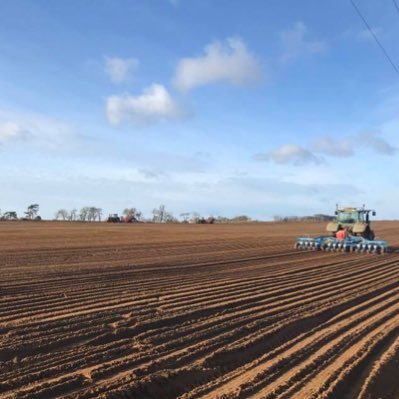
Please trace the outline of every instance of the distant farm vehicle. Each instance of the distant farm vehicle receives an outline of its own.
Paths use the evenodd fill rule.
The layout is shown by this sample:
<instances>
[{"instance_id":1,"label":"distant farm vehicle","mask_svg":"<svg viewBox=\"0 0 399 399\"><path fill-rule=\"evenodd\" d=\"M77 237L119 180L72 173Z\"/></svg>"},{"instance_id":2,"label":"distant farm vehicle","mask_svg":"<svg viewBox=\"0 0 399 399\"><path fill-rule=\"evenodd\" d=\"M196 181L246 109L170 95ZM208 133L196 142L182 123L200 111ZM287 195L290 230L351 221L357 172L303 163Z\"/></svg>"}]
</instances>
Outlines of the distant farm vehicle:
<instances>
[{"instance_id":1,"label":"distant farm vehicle","mask_svg":"<svg viewBox=\"0 0 399 399\"><path fill-rule=\"evenodd\" d=\"M333 251L354 252L383 253L388 252L389 248L385 240L375 240L375 236L369 219L370 213L375 217L376 213L374 210L366 209L364 204L362 208L356 208L352 207L344 208L337 208L335 212L336 219L328 223L326 229L331 234L328 236L319 236L314 238L308 237L299 237L296 242L295 249L304 249Z\"/></svg>"},{"instance_id":2,"label":"distant farm vehicle","mask_svg":"<svg viewBox=\"0 0 399 399\"><path fill-rule=\"evenodd\" d=\"M196 221L197 224L214 224L216 219L213 217L209 217L205 219L204 217L200 217L202 218L197 218Z\"/></svg>"},{"instance_id":3,"label":"distant farm vehicle","mask_svg":"<svg viewBox=\"0 0 399 399\"><path fill-rule=\"evenodd\" d=\"M121 218L121 222L126 223L139 223L139 221L135 216L131 215L127 215L127 216Z\"/></svg>"},{"instance_id":4,"label":"distant farm vehicle","mask_svg":"<svg viewBox=\"0 0 399 399\"><path fill-rule=\"evenodd\" d=\"M107 222L110 223L120 223L121 221L121 219L118 214L110 214L108 217Z\"/></svg>"},{"instance_id":5,"label":"distant farm vehicle","mask_svg":"<svg viewBox=\"0 0 399 399\"><path fill-rule=\"evenodd\" d=\"M139 223L139 220L133 215L128 215L124 217L121 217L117 214L110 214L107 220L108 223Z\"/></svg>"}]
</instances>

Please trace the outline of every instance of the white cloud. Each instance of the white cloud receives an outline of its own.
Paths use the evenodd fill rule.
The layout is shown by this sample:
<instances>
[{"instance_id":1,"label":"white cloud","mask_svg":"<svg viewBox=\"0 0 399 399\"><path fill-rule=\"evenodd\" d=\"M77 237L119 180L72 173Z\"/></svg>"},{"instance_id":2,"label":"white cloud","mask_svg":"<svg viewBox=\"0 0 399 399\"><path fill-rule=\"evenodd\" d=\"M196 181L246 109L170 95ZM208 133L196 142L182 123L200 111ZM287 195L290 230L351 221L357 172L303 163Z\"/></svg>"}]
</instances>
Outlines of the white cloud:
<instances>
[{"instance_id":1,"label":"white cloud","mask_svg":"<svg viewBox=\"0 0 399 399\"><path fill-rule=\"evenodd\" d=\"M255 155L255 159L261 161L272 161L278 164L288 164L301 165L307 163L311 163L320 164L322 161L322 159L316 156L310 151L300 146L291 144L286 144L277 149L271 151L266 153L260 153Z\"/></svg>"},{"instance_id":2,"label":"white cloud","mask_svg":"<svg viewBox=\"0 0 399 399\"><path fill-rule=\"evenodd\" d=\"M125 59L117 57L105 57L105 71L110 77L113 83L120 83L125 81L129 79L133 69L137 68L138 64L137 59L133 58L127 58Z\"/></svg>"},{"instance_id":3,"label":"white cloud","mask_svg":"<svg viewBox=\"0 0 399 399\"><path fill-rule=\"evenodd\" d=\"M320 53L326 50L327 46L325 42L316 40L310 40L306 38L308 30L305 24L301 22L297 22L292 29L281 32L280 36L283 52L280 59L284 62L288 62L301 56L311 54Z\"/></svg>"},{"instance_id":4,"label":"white cloud","mask_svg":"<svg viewBox=\"0 0 399 399\"><path fill-rule=\"evenodd\" d=\"M43 114L22 112L0 109L0 143L3 142L4 144L13 142L13 146L16 146L17 142L21 147L30 148L32 152L54 150L58 151L62 148L63 151L68 151L83 140L84 136L80 134L77 128L70 124Z\"/></svg>"},{"instance_id":5,"label":"white cloud","mask_svg":"<svg viewBox=\"0 0 399 399\"><path fill-rule=\"evenodd\" d=\"M381 132L377 130L373 131L364 132L354 136L349 136L345 138L335 139L328 137L319 138L312 143L311 148L313 152L334 157L348 157L353 156L358 149L363 147L370 149L378 154L390 156L396 154L397 148L393 146L381 136Z\"/></svg>"},{"instance_id":6,"label":"white cloud","mask_svg":"<svg viewBox=\"0 0 399 399\"><path fill-rule=\"evenodd\" d=\"M173 99L165 87L159 84L153 84L144 90L143 94L137 96L133 96L128 94L116 95L108 97L106 101L106 114L109 122L116 126L126 120L140 125L144 125L153 123L163 119L171 119L180 117L184 114L182 109Z\"/></svg>"},{"instance_id":7,"label":"white cloud","mask_svg":"<svg viewBox=\"0 0 399 399\"><path fill-rule=\"evenodd\" d=\"M7 122L0 123L0 142L10 140L16 140L20 139L24 140L28 138L31 134L29 131L17 123L9 121L5 121Z\"/></svg>"},{"instance_id":8,"label":"white cloud","mask_svg":"<svg viewBox=\"0 0 399 399\"><path fill-rule=\"evenodd\" d=\"M399 150L382 137L380 131L367 131L354 136L349 136L345 138L335 139L328 137L322 137L312 142L309 149L293 144L287 144L266 153L259 153L254 156L254 160L265 161L272 161L278 164L288 164L301 165L310 163L319 164L324 163L324 159L321 155L333 157L350 157L355 155L356 150L362 148L366 148L380 155L393 156Z\"/></svg>"},{"instance_id":9,"label":"white cloud","mask_svg":"<svg viewBox=\"0 0 399 399\"><path fill-rule=\"evenodd\" d=\"M397 152L397 148L388 143L385 139L381 137L379 131L372 131L368 132L365 132L358 135L357 140L359 146L363 146L367 147L371 149L378 154L392 156Z\"/></svg>"},{"instance_id":10,"label":"white cloud","mask_svg":"<svg viewBox=\"0 0 399 399\"><path fill-rule=\"evenodd\" d=\"M335 140L329 137L323 137L316 140L312 143L311 147L313 151L319 153L335 157L349 157L354 154L353 143L347 139L343 139Z\"/></svg>"},{"instance_id":11,"label":"white cloud","mask_svg":"<svg viewBox=\"0 0 399 399\"><path fill-rule=\"evenodd\" d=\"M196 87L222 81L226 82L239 86L250 84L259 81L261 77L261 68L258 61L255 56L248 51L244 42L237 38L229 38L224 42L214 42L206 46L204 50L205 55L192 58L184 58L179 61L174 82L175 86L183 91L192 89Z\"/></svg>"}]
</instances>

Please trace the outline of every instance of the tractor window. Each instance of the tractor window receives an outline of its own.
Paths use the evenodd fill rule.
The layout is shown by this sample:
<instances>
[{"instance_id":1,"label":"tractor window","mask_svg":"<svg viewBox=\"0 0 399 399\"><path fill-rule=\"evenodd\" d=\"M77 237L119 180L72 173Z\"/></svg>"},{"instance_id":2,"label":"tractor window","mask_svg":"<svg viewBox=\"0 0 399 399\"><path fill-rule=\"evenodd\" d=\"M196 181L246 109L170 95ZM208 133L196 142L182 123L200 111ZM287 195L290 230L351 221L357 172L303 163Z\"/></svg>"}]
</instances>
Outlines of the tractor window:
<instances>
[{"instance_id":1,"label":"tractor window","mask_svg":"<svg viewBox=\"0 0 399 399\"><path fill-rule=\"evenodd\" d=\"M358 221L363 221L363 214L360 214L359 212L353 211L355 212L343 212L339 213L337 218L339 222L344 223L354 223Z\"/></svg>"}]
</instances>

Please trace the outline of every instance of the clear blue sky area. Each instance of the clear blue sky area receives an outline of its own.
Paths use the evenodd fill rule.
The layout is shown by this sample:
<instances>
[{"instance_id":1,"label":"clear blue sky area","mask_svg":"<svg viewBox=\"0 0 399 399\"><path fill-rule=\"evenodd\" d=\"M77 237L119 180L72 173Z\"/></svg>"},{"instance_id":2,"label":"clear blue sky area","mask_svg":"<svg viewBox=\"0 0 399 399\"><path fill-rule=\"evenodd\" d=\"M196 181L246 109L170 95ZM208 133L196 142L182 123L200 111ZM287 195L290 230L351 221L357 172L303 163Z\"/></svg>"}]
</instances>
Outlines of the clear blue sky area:
<instances>
[{"instance_id":1,"label":"clear blue sky area","mask_svg":"<svg viewBox=\"0 0 399 399\"><path fill-rule=\"evenodd\" d=\"M93 1L1 0L0 7L0 205L2 212L14 210L21 214L30 203L39 203L41 216L52 219L56 210L95 206L103 208L104 214L120 212L126 207L137 207L148 217L154 207L163 204L177 216L184 212L229 216L244 214L267 221L275 215L303 215L334 212L335 204L375 207L380 218L399 218L398 136L399 118L399 75L385 57L349 0L322 1L204 0L101 0ZM395 65L399 67L399 11L391 1L357 0L356 4Z\"/></svg>"}]
</instances>

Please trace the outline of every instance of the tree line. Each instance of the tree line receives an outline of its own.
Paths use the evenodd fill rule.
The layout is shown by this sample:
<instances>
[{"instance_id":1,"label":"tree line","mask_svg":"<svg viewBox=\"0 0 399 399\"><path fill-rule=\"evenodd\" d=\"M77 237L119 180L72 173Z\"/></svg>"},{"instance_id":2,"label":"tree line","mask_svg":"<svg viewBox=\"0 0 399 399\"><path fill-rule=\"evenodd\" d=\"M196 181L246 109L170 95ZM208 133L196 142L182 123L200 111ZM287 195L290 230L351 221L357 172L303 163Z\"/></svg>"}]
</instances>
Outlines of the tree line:
<instances>
[{"instance_id":1,"label":"tree line","mask_svg":"<svg viewBox=\"0 0 399 399\"><path fill-rule=\"evenodd\" d=\"M245 215L241 215L230 218L219 216L216 217L210 216L206 218L202 216L197 212L184 212L179 214L177 218L171 211L167 210L165 205L161 204L151 212L151 216L146 218L141 211L134 207L128 207L122 210L122 218L117 214L112 214L105 218L104 217L102 208L94 206L87 206L83 207L79 210L75 208L69 210L64 208L58 209L54 214L54 220L74 222L100 222L116 216L119 221L128 221L154 223L244 223L254 221L249 217ZM39 213L39 204L30 204L27 208L22 218L19 218L16 211L7 211L2 213L0 209L0 220L41 220Z\"/></svg>"},{"instance_id":2,"label":"tree line","mask_svg":"<svg viewBox=\"0 0 399 399\"><path fill-rule=\"evenodd\" d=\"M102 209L94 206L85 206L79 211L75 208L71 210L63 209L56 210L55 217L56 220L71 221L86 221L90 222L101 221L103 213Z\"/></svg>"},{"instance_id":3,"label":"tree line","mask_svg":"<svg viewBox=\"0 0 399 399\"><path fill-rule=\"evenodd\" d=\"M125 221L161 223L240 223L257 222L246 215L241 215L230 218L220 216L204 218L197 212L186 212L180 213L179 218L174 216L173 213L166 209L165 205L162 204L153 209L149 218L145 218L142 212L135 207L125 208L122 212L123 217L120 219L117 213L112 215L118 217L118 221ZM79 210L75 208L69 210L62 208L55 212L55 220L69 221L94 222L99 222L103 220L103 209L95 206L85 206ZM17 211L12 211L0 212L0 220L41 220L39 213L39 204L34 203L28 206L22 218L18 218ZM272 219L276 222L290 222L313 221L329 221L334 220L334 216L323 214L316 214L312 216L286 216L274 215Z\"/></svg>"},{"instance_id":4,"label":"tree line","mask_svg":"<svg viewBox=\"0 0 399 399\"><path fill-rule=\"evenodd\" d=\"M41 218L39 214L38 216L39 208L39 204L31 204L26 208L28 209L24 212L25 216L21 219L26 220L41 220ZM0 220L17 220L18 216L16 211L7 211L2 214L1 209L0 211Z\"/></svg>"},{"instance_id":5,"label":"tree line","mask_svg":"<svg viewBox=\"0 0 399 399\"><path fill-rule=\"evenodd\" d=\"M331 221L335 219L335 217L330 215L322 214L316 214L312 216L301 216L303 217L297 216L286 216L274 215L272 219L276 222L291 222L312 221Z\"/></svg>"}]
</instances>

